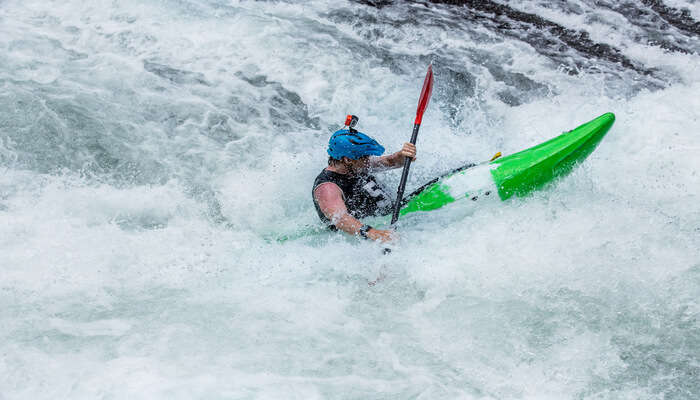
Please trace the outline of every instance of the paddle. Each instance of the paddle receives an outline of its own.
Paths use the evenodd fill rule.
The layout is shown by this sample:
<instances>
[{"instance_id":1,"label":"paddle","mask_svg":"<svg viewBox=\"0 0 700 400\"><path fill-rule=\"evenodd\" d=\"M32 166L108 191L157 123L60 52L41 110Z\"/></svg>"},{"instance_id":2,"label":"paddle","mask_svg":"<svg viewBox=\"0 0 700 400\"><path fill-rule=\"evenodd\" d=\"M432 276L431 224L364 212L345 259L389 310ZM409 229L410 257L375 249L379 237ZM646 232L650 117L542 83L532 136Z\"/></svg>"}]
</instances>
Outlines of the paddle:
<instances>
[{"instance_id":1,"label":"paddle","mask_svg":"<svg viewBox=\"0 0 700 400\"><path fill-rule=\"evenodd\" d=\"M433 83L432 65L429 65L419 100L412 135L409 143L415 144L424 112L429 102L432 91ZM404 163L402 175L399 185L394 210L391 221L391 225L394 225L398 221L401 204L410 167L412 161L410 157L406 157Z\"/></svg>"}]
</instances>

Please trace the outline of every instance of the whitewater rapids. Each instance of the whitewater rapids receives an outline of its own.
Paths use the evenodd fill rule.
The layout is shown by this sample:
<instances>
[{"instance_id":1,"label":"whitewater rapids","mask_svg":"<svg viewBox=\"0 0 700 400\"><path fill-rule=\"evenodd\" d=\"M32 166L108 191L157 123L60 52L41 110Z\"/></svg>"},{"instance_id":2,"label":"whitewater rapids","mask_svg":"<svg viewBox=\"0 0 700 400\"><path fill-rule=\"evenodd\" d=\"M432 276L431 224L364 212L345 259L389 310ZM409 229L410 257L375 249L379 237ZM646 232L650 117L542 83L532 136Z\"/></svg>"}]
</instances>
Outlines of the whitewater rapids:
<instances>
[{"instance_id":1,"label":"whitewater rapids","mask_svg":"<svg viewBox=\"0 0 700 400\"><path fill-rule=\"evenodd\" d=\"M0 0L0 399L700 399L700 4L695 0L513 2L481 1L268 1L168 0L147 2ZM278 243L269 237L318 222L310 197L312 180L326 164L326 140L350 112L360 116L359 128L395 152L409 136L425 69L433 62L436 88L423 121L407 191L451 168L530 147L610 110L618 119L597 150L564 181L531 197L466 209L458 204L402 222L401 239L389 257L373 244L332 234ZM387 187L396 188L399 171L380 176Z\"/></svg>"}]
</instances>

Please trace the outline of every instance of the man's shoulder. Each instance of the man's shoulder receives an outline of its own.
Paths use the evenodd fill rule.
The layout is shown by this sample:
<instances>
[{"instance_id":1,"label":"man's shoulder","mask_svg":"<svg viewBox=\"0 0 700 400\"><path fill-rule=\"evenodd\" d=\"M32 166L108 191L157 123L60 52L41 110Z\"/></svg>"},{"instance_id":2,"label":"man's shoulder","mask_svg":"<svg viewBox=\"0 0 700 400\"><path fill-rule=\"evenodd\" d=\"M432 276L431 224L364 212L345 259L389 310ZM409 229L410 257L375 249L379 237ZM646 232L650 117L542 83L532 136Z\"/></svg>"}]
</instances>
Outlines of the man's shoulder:
<instances>
[{"instance_id":1,"label":"man's shoulder","mask_svg":"<svg viewBox=\"0 0 700 400\"><path fill-rule=\"evenodd\" d=\"M345 194L343 190L343 183L337 179L334 179L333 175L343 175L335 173L331 171L324 170L316 178L312 189L312 193L315 200L322 198L331 198L340 195L341 198L345 199Z\"/></svg>"},{"instance_id":2,"label":"man's shoulder","mask_svg":"<svg viewBox=\"0 0 700 400\"><path fill-rule=\"evenodd\" d=\"M326 170L328 169L324 169L322 170L321 170L317 176L316 176L314 185L316 185L319 180L324 180L331 179L331 176L330 171Z\"/></svg>"},{"instance_id":3,"label":"man's shoulder","mask_svg":"<svg viewBox=\"0 0 700 400\"><path fill-rule=\"evenodd\" d=\"M342 174L326 169L324 169L316 176L316 181L322 180L323 181L338 182L345 181L352 178L348 175Z\"/></svg>"},{"instance_id":4,"label":"man's shoulder","mask_svg":"<svg viewBox=\"0 0 700 400\"><path fill-rule=\"evenodd\" d=\"M320 185L327 182L337 183L338 179L335 175L339 175L325 169L323 169L317 176L314 181L313 188L314 190Z\"/></svg>"}]
</instances>

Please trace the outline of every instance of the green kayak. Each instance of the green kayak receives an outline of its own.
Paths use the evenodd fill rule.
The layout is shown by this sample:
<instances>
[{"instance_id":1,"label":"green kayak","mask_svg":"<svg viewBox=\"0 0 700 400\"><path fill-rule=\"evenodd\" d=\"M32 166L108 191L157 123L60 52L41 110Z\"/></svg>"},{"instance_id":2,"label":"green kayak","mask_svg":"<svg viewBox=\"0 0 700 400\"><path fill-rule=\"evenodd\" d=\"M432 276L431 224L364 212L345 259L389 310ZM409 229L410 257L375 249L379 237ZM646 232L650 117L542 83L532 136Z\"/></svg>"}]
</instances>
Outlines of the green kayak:
<instances>
[{"instance_id":1,"label":"green kayak","mask_svg":"<svg viewBox=\"0 0 700 400\"><path fill-rule=\"evenodd\" d=\"M406 198L400 212L401 215L418 211L430 211L464 198L475 200L483 196L498 196L503 202L513 196L525 196L534 191L542 188L559 177L567 175L577 163L581 162L594 150L613 124L616 116L612 113L606 113L595 119L557 137L528 149L500 158L496 156L491 161L465 166L432 181Z\"/></svg>"},{"instance_id":2,"label":"green kayak","mask_svg":"<svg viewBox=\"0 0 700 400\"><path fill-rule=\"evenodd\" d=\"M521 197L543 188L560 177L567 175L577 164L581 162L594 150L616 120L613 113L606 113L593 120L543 143L519 152L503 157L498 153L488 161L463 166L452 171L425 184L403 199L400 215L434 210L462 199L477 200L489 198L504 201L514 196ZM308 226L290 234L275 236L275 240L282 242L322 232L329 232L326 228L319 226ZM375 226L390 222L375 217L370 220Z\"/></svg>"}]
</instances>

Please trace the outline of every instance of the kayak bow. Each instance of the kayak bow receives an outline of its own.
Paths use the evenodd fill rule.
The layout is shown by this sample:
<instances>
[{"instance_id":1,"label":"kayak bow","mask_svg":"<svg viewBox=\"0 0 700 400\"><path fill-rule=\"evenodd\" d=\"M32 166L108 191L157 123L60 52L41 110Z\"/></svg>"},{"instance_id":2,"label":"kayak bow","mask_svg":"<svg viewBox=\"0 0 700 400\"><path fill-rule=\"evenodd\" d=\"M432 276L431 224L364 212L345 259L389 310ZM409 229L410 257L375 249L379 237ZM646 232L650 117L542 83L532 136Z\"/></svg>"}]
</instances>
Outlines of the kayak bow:
<instances>
[{"instance_id":1,"label":"kayak bow","mask_svg":"<svg viewBox=\"0 0 700 400\"><path fill-rule=\"evenodd\" d=\"M584 160L597 146L613 124L616 116L612 113L606 113L595 119L548 141L511 155L458 169L436 180L418 193L404 200L404 205L401 210L401 215L417 211L427 211L436 209L462 198L476 200L482 196L493 196L496 192L499 198L504 201L513 196L523 197L570 173L576 164Z\"/></svg>"}]
</instances>

